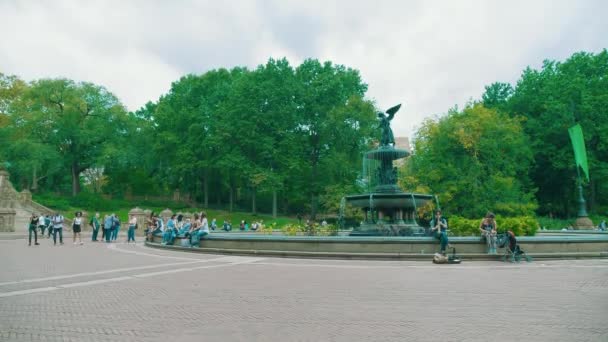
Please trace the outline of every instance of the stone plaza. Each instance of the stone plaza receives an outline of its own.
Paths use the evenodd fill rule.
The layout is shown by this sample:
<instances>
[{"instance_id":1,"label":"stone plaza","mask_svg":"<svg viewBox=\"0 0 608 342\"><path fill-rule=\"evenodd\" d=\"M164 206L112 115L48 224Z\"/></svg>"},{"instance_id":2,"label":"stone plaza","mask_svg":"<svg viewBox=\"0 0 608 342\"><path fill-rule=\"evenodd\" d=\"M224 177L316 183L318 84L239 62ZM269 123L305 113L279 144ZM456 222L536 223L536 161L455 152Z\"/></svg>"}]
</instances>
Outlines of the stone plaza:
<instances>
[{"instance_id":1,"label":"stone plaza","mask_svg":"<svg viewBox=\"0 0 608 342\"><path fill-rule=\"evenodd\" d=\"M0 240L0 256L4 262L0 274L0 341L372 341L608 341L608 259L568 260L547 260L516 264L488 261L463 262L459 265L434 265L429 261L360 261L228 256L153 249L143 245L88 243L82 246L73 245L68 238L64 246L52 246L50 240L43 239L40 246L28 247L24 239Z\"/></svg>"}]
</instances>

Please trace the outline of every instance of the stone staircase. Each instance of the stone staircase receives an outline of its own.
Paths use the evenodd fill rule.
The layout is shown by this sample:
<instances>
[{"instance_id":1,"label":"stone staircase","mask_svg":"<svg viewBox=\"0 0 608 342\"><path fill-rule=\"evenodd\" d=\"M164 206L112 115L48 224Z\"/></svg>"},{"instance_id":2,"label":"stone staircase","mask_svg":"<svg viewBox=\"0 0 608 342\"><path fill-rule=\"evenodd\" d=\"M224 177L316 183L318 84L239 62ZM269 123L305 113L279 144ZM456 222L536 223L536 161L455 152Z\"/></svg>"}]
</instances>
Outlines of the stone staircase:
<instances>
[{"instance_id":1,"label":"stone staircase","mask_svg":"<svg viewBox=\"0 0 608 342\"><path fill-rule=\"evenodd\" d=\"M27 190L17 192L10 182L10 175L6 170L0 169L0 207L4 212L0 211L0 232L12 233L19 234L28 233L30 217L34 213L38 215L53 215L55 211L40 204L32 201L31 193ZM64 218L64 228L69 228L72 224L72 219ZM14 227L14 233L12 230Z\"/></svg>"},{"instance_id":2,"label":"stone staircase","mask_svg":"<svg viewBox=\"0 0 608 342\"><path fill-rule=\"evenodd\" d=\"M15 223L15 233L28 233L29 223L30 218L33 213L40 215L40 214L47 215L52 215L57 212L36 202L30 200L30 201L21 202L14 208L16 212ZM72 223L72 219L65 217L64 220L64 229L71 227Z\"/></svg>"}]
</instances>

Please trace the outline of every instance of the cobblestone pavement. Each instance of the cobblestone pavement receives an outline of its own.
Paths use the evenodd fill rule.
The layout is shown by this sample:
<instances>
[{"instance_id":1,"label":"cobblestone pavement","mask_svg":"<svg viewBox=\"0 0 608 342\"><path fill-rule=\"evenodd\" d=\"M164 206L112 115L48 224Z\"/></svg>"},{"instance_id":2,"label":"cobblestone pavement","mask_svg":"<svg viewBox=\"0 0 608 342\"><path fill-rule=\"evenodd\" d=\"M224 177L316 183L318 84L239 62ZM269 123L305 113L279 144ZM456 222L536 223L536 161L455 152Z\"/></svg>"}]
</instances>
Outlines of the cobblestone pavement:
<instances>
[{"instance_id":1,"label":"cobblestone pavement","mask_svg":"<svg viewBox=\"0 0 608 342\"><path fill-rule=\"evenodd\" d=\"M65 245L56 247L47 239L40 246L28 247L24 240L0 240L0 341L249 341L608 341L608 260L567 260L511 264L496 262L464 262L460 265L434 265L430 262L398 261L353 261L222 256L157 250L138 245L91 243L76 247L68 238Z\"/></svg>"}]
</instances>

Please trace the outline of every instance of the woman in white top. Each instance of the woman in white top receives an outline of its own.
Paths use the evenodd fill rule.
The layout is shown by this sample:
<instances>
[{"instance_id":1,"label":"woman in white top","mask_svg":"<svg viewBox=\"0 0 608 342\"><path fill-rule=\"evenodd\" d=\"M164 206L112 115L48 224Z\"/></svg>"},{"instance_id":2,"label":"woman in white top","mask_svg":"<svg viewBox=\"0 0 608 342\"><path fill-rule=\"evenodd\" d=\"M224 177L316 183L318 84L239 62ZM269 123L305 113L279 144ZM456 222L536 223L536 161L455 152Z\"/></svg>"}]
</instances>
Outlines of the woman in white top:
<instances>
[{"instance_id":1,"label":"woman in white top","mask_svg":"<svg viewBox=\"0 0 608 342\"><path fill-rule=\"evenodd\" d=\"M78 236L79 244L82 245L83 243L81 238L82 220L82 214L79 210L79 212L76 212L75 218L73 220L72 230L73 232L73 243L77 245L76 239Z\"/></svg>"},{"instance_id":2,"label":"woman in white top","mask_svg":"<svg viewBox=\"0 0 608 342\"><path fill-rule=\"evenodd\" d=\"M193 247L198 247L200 242L200 239L209 234L209 228L208 223L205 212L203 212L202 211L200 220L197 219L196 222L199 222L198 228L196 231L192 231L190 238L190 246ZM195 214L195 219L199 216Z\"/></svg>"},{"instance_id":3,"label":"woman in white top","mask_svg":"<svg viewBox=\"0 0 608 342\"><path fill-rule=\"evenodd\" d=\"M135 216L131 215L128 222L129 224L128 232L128 236L127 243L131 242L132 240L135 244L135 231L137 223L137 219Z\"/></svg>"}]
</instances>

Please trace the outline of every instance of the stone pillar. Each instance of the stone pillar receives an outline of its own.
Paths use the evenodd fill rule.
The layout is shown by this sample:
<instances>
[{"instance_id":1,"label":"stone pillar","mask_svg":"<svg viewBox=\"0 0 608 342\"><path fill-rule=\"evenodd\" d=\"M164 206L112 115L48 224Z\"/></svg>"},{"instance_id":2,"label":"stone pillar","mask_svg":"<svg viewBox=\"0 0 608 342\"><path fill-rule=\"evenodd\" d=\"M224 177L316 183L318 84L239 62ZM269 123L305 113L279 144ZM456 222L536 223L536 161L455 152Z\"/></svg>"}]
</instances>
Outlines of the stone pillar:
<instances>
[{"instance_id":1,"label":"stone pillar","mask_svg":"<svg viewBox=\"0 0 608 342\"><path fill-rule=\"evenodd\" d=\"M181 200L180 195L180 191L179 189L175 189L174 193L173 194L173 200L177 202L179 202Z\"/></svg>"},{"instance_id":2,"label":"stone pillar","mask_svg":"<svg viewBox=\"0 0 608 342\"><path fill-rule=\"evenodd\" d=\"M15 230L15 220L16 212L14 209L8 208L0 208L0 232L14 232Z\"/></svg>"},{"instance_id":3,"label":"stone pillar","mask_svg":"<svg viewBox=\"0 0 608 342\"><path fill-rule=\"evenodd\" d=\"M137 207L132 209L129 212L129 216L134 216L137 220L137 226L136 235L140 236L144 236L144 231L146 227L146 220L150 213L146 215L145 211ZM126 222L126 226L128 229L128 222Z\"/></svg>"},{"instance_id":4,"label":"stone pillar","mask_svg":"<svg viewBox=\"0 0 608 342\"><path fill-rule=\"evenodd\" d=\"M19 193L15 190L10 181L10 174L6 171L0 169L0 208L15 208L17 203L21 200Z\"/></svg>"},{"instance_id":5,"label":"stone pillar","mask_svg":"<svg viewBox=\"0 0 608 342\"><path fill-rule=\"evenodd\" d=\"M20 196L21 202L27 205L31 204L32 200L32 195L30 191L26 189L25 188L22 192L21 190Z\"/></svg>"},{"instance_id":6,"label":"stone pillar","mask_svg":"<svg viewBox=\"0 0 608 342\"><path fill-rule=\"evenodd\" d=\"M160 216L165 224L168 220L173 214L173 213L170 209L166 208L165 210L161 211Z\"/></svg>"},{"instance_id":7,"label":"stone pillar","mask_svg":"<svg viewBox=\"0 0 608 342\"><path fill-rule=\"evenodd\" d=\"M92 227L89 224L89 216L88 212L84 211L81 211L81 215L82 221L81 230L84 231L92 231Z\"/></svg>"}]
</instances>

